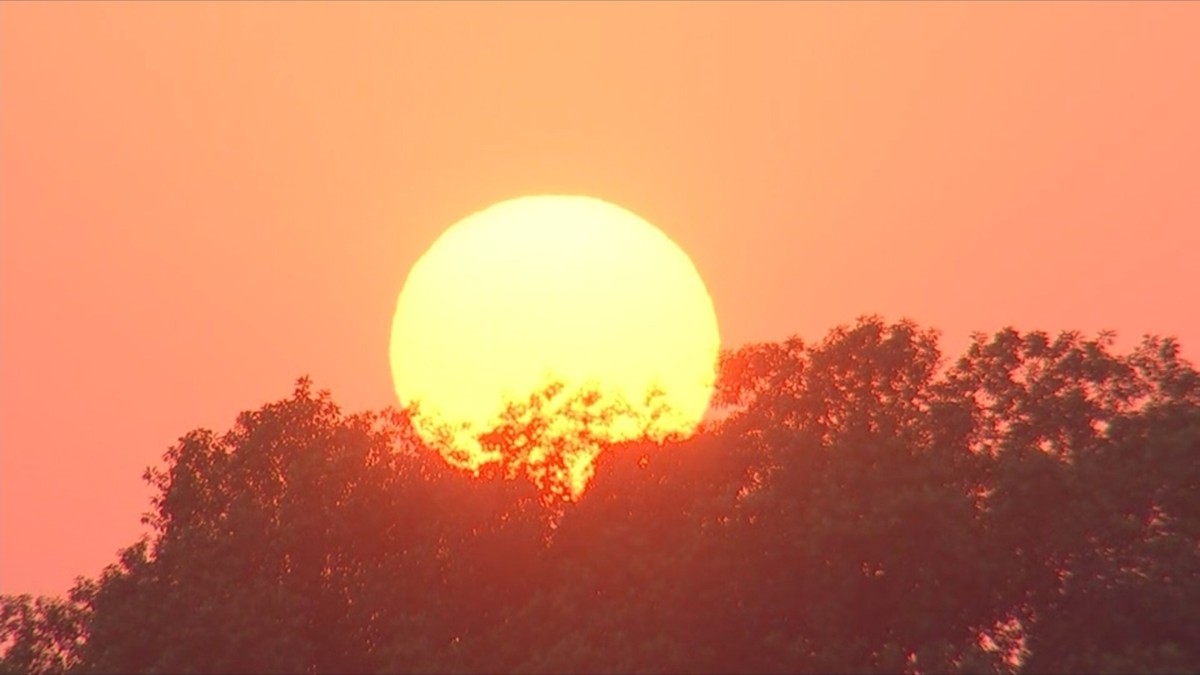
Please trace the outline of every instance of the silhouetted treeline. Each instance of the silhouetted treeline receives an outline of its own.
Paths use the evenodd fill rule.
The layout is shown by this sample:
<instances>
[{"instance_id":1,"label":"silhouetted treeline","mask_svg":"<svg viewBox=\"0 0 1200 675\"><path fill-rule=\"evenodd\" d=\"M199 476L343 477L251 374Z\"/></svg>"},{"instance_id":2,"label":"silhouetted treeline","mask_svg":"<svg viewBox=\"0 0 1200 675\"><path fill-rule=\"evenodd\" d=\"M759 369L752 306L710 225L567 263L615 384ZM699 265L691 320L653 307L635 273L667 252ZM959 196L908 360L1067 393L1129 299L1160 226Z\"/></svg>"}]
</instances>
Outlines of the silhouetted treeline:
<instances>
[{"instance_id":1,"label":"silhouetted treeline","mask_svg":"<svg viewBox=\"0 0 1200 675\"><path fill-rule=\"evenodd\" d=\"M957 362L942 363L935 335L911 324L865 319L809 347L797 339L749 346L723 356L717 403L728 414L685 443L625 443L602 453L591 486L579 502L547 506L533 481L507 478L504 468L470 479L422 446L403 413L346 415L303 380L290 398L241 415L227 435L193 431L167 453L163 468L146 474L158 491L148 518L153 535L126 549L98 579L81 580L66 598L4 597L0 642L4 672L771 672L1179 672L1200 670L1200 378L1171 340L1148 339L1130 354L1115 354L1110 340L1005 331L978 338Z\"/></svg>"}]
</instances>

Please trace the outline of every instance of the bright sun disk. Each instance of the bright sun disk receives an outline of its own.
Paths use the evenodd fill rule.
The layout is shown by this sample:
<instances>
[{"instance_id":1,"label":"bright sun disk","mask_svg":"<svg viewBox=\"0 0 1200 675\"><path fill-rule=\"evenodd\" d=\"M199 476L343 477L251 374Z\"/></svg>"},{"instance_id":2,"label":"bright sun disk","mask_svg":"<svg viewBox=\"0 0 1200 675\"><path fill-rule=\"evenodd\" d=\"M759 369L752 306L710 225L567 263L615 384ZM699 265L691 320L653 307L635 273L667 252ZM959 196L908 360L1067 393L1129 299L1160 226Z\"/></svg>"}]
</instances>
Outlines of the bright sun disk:
<instances>
[{"instance_id":1,"label":"bright sun disk","mask_svg":"<svg viewBox=\"0 0 1200 675\"><path fill-rule=\"evenodd\" d=\"M473 468L493 459L479 443L479 436L496 425L508 402L524 400L553 380L572 391L593 388L606 399L628 405L618 418L592 424L591 433L608 441L626 440L640 435L690 434L702 419L712 393L719 342L716 314L705 286L689 257L659 229L627 210L598 199L578 196L529 196L505 201L468 216L444 232L412 268L397 301L389 351L395 387L402 406L419 405L414 425L425 440L438 447L448 459ZM574 492L580 492L589 475L592 456L585 452L571 471ZM646 397L657 389L670 414L654 419ZM448 436L440 431L448 426L458 430Z\"/></svg>"}]
</instances>

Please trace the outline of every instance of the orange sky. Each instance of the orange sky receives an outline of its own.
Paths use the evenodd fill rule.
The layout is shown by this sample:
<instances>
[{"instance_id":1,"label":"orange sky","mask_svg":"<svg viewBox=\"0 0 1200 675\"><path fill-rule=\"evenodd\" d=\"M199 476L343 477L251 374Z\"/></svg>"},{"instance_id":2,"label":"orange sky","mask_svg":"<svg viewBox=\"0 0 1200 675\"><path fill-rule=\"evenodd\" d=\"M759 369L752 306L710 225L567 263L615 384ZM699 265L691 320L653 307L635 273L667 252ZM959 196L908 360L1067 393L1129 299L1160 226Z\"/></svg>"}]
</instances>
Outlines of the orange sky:
<instances>
[{"instance_id":1,"label":"orange sky","mask_svg":"<svg viewBox=\"0 0 1200 675\"><path fill-rule=\"evenodd\" d=\"M0 592L60 592L76 574L94 574L137 536L149 493L139 476L177 437L198 425L226 429L237 412L289 394L294 378L307 373L348 409L383 408L395 400L387 362L391 312L408 268L445 226L493 202L528 193L580 192L621 204L658 225L691 254L713 295L726 347L798 333L813 339L863 313L909 318L944 330L948 350L961 349L969 332L1003 327L1121 331L1126 346L1143 332L1176 334L1194 359L1200 343L1200 312L1194 310L1200 250L1200 86L1200 3L655 4L643 3L422 4L418 3L2 3L0 19Z\"/></svg>"}]
</instances>

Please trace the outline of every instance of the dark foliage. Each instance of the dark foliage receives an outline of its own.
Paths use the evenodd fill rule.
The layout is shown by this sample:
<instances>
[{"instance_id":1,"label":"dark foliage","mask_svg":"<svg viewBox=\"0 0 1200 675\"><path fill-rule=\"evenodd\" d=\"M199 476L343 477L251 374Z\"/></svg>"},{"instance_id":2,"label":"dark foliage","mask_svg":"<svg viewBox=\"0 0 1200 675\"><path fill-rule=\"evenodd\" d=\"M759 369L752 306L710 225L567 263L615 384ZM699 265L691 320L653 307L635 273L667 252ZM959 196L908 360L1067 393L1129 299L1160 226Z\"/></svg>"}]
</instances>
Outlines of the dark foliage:
<instances>
[{"instance_id":1,"label":"dark foliage","mask_svg":"<svg viewBox=\"0 0 1200 675\"><path fill-rule=\"evenodd\" d=\"M1008 331L977 338L961 360L944 363L931 331L870 318L808 347L798 339L748 346L723 356L716 403L724 416L684 442L631 442L604 449L587 493L576 503L545 499L545 486L503 466L469 477L423 447L403 412L347 416L303 379L290 398L242 415L227 435L198 431L185 436L146 477L157 489L146 539L129 547L95 580L81 580L66 598L5 597L0 608L0 672L1084 672L1200 671L1200 378L1171 341L1148 338L1130 355L1113 354L1111 339Z\"/></svg>"}]
</instances>

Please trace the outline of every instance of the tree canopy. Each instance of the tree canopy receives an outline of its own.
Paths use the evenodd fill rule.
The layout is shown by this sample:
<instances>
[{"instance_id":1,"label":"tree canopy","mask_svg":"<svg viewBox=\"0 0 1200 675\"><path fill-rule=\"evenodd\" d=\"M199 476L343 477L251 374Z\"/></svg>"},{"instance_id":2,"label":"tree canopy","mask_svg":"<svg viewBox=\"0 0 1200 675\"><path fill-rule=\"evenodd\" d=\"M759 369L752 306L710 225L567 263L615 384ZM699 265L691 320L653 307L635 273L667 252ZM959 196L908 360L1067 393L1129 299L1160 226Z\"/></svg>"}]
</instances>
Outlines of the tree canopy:
<instances>
[{"instance_id":1,"label":"tree canopy","mask_svg":"<svg viewBox=\"0 0 1200 675\"><path fill-rule=\"evenodd\" d=\"M155 487L146 537L126 548L97 578L81 578L65 598L6 596L0 602L0 672L680 672L1200 672L1200 376L1170 339L1148 338L1128 354L1115 353L1113 338L1005 330L977 337L956 362L942 358L935 331L872 317L841 328L811 346L796 338L723 353L714 405L720 415L689 440L644 438L601 448L586 492L574 500L561 486L566 463L521 464L527 453L470 474L447 463L418 439L406 411L348 414L303 378L288 398L242 414L224 435L201 429L185 435L145 477ZM485 442L512 445L537 433L528 409L515 410Z\"/></svg>"}]
</instances>

